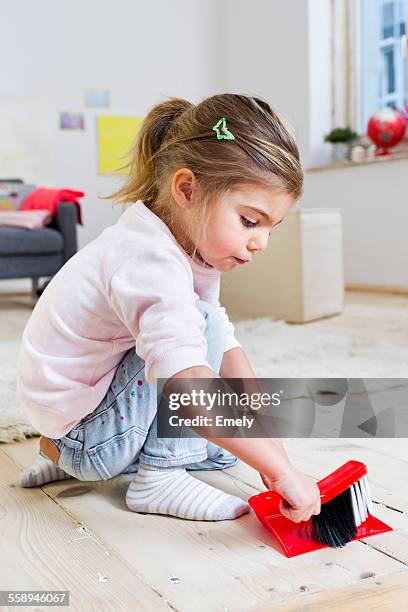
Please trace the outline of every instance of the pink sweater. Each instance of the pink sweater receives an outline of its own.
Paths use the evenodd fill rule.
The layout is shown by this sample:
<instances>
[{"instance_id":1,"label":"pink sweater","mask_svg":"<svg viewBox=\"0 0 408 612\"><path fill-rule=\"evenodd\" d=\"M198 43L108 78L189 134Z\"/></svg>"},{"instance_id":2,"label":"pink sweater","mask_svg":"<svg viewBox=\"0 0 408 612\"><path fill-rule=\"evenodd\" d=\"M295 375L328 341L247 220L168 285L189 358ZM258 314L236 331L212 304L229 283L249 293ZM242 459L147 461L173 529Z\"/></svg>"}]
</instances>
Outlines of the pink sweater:
<instances>
[{"instance_id":1,"label":"pink sweater","mask_svg":"<svg viewBox=\"0 0 408 612\"><path fill-rule=\"evenodd\" d=\"M156 378L167 378L186 368L199 365L210 366L206 358L205 319L195 305L199 297L215 305L224 320L227 331L226 351L241 344L234 338L234 328L219 300L220 273L204 266L187 255L167 227L141 200L127 208L116 224L104 230L100 236L83 248L65 264L53 279L37 303L24 331L18 363L18 387L21 400L32 423L43 434L52 438L62 437L82 418L93 411L105 396L119 363L127 351L133 348L145 362L145 376L149 383L156 383Z\"/></svg>"}]
</instances>

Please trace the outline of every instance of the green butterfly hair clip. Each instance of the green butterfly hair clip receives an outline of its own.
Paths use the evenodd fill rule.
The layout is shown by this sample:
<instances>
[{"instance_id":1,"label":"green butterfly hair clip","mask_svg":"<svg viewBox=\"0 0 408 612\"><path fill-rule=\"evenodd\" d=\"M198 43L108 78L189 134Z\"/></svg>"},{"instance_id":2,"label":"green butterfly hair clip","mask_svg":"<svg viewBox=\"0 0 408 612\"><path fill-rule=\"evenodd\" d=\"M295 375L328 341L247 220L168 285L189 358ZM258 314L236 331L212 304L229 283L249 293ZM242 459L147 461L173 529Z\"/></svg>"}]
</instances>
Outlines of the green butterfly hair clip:
<instances>
[{"instance_id":1,"label":"green butterfly hair clip","mask_svg":"<svg viewBox=\"0 0 408 612\"><path fill-rule=\"evenodd\" d=\"M235 140L235 136L227 129L226 120L227 119L223 117L214 125L212 129L216 132L217 138L219 140L225 139L228 140Z\"/></svg>"}]
</instances>

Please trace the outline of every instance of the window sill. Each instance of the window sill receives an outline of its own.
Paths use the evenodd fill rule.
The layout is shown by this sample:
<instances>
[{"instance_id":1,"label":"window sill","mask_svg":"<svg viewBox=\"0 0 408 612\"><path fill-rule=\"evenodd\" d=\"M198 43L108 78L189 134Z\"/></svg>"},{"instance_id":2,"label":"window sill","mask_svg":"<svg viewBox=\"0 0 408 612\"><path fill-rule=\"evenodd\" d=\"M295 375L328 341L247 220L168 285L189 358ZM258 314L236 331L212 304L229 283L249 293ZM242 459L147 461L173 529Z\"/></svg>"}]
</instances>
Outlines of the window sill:
<instances>
[{"instance_id":1,"label":"window sill","mask_svg":"<svg viewBox=\"0 0 408 612\"><path fill-rule=\"evenodd\" d=\"M325 164L318 166L314 166L306 169L306 172L311 173L322 171L356 167L363 166L371 164L375 164L388 162L405 159L408 159L408 150L404 150L406 151L394 152L387 156L371 157L358 162L347 160L341 162Z\"/></svg>"}]
</instances>

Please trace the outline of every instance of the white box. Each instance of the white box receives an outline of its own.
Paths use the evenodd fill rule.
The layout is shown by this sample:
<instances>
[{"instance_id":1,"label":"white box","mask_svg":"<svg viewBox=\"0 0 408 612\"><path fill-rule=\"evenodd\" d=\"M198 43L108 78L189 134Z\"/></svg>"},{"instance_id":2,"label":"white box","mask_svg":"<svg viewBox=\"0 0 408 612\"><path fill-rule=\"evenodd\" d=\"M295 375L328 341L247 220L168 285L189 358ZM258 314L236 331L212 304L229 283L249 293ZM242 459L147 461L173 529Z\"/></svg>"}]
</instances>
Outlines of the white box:
<instances>
[{"instance_id":1,"label":"white box","mask_svg":"<svg viewBox=\"0 0 408 612\"><path fill-rule=\"evenodd\" d=\"M344 305L344 278L342 244L342 222L340 209L309 208L290 211L282 224L272 230L268 247L265 251L256 255L251 263L241 266L237 266L230 272L221 275L221 284L220 301L232 319L239 319L270 316L275 319L282 319L288 322L304 322L340 313Z\"/></svg>"}]
</instances>

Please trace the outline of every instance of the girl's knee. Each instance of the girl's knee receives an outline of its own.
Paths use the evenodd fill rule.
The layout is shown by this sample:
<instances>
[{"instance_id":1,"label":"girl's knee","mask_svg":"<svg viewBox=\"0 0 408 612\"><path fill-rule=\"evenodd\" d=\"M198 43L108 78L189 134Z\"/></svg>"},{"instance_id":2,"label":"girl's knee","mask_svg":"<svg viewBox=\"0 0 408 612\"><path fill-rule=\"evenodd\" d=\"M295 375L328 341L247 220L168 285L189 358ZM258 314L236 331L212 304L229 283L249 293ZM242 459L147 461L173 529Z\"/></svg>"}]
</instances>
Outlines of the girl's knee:
<instances>
[{"instance_id":1,"label":"girl's knee","mask_svg":"<svg viewBox=\"0 0 408 612\"><path fill-rule=\"evenodd\" d=\"M225 326L221 316L216 307L212 304L201 299L197 301L197 307L204 316L206 321L206 333L210 331L218 335L222 336L226 334Z\"/></svg>"},{"instance_id":2,"label":"girl's knee","mask_svg":"<svg viewBox=\"0 0 408 612\"><path fill-rule=\"evenodd\" d=\"M225 348L226 342L226 330L224 322L220 314L215 306L203 300L198 300L197 307L205 317L206 323L205 337L207 342L207 359L213 369L218 373Z\"/></svg>"}]
</instances>

